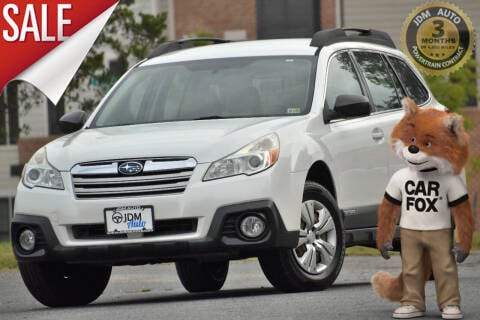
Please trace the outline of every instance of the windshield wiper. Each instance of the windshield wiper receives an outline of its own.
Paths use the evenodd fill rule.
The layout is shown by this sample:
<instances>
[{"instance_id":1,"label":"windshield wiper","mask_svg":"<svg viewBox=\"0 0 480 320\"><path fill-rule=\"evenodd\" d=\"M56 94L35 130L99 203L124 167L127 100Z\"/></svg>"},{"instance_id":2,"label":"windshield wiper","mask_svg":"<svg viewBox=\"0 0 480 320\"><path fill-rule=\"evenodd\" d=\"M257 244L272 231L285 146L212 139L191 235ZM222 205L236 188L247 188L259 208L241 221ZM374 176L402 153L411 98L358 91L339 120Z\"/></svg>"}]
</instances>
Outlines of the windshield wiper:
<instances>
[{"instance_id":1,"label":"windshield wiper","mask_svg":"<svg viewBox=\"0 0 480 320\"><path fill-rule=\"evenodd\" d=\"M224 119L224 117L216 115L210 115L212 116L207 116L191 119L194 120L202 120L219 119Z\"/></svg>"}]
</instances>

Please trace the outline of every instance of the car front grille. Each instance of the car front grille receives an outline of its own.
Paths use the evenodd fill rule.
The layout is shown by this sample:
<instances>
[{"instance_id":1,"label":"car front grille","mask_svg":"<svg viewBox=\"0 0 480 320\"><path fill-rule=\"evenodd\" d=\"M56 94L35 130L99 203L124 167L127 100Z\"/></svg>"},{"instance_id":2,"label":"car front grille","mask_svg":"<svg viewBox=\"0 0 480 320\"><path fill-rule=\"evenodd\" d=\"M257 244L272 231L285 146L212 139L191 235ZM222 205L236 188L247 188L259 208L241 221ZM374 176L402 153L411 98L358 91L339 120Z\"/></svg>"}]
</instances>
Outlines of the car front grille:
<instances>
[{"instance_id":1,"label":"car front grille","mask_svg":"<svg viewBox=\"0 0 480 320\"><path fill-rule=\"evenodd\" d=\"M196 164L195 158L160 158L158 159L149 159L121 160L85 163L79 164L73 167L71 171L74 193L77 199L86 199L139 196L181 193L185 191ZM123 166L128 163L140 164L141 170L137 173L120 173L119 167Z\"/></svg>"},{"instance_id":2,"label":"car front grille","mask_svg":"<svg viewBox=\"0 0 480 320\"><path fill-rule=\"evenodd\" d=\"M197 226L197 219L195 218L188 219L154 220L154 230L151 232L143 233L143 237L152 237L159 236L176 235L196 232ZM106 228L104 224L89 224L87 225L72 225L72 231L73 237L78 240L97 240L120 239L128 239L128 234L106 234Z\"/></svg>"}]
</instances>

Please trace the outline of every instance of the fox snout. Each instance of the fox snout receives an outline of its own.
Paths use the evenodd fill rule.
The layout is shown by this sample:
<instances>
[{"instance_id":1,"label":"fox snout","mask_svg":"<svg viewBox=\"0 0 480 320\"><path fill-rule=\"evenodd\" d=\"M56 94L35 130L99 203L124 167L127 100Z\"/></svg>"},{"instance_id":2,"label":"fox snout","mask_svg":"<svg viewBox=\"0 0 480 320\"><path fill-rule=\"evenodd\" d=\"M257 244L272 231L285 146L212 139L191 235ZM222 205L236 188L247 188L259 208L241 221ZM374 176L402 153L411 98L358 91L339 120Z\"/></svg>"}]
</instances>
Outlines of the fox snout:
<instances>
[{"instance_id":1,"label":"fox snout","mask_svg":"<svg viewBox=\"0 0 480 320\"><path fill-rule=\"evenodd\" d=\"M415 154L419 152L420 150L417 146L413 145L411 145L408 147L408 151L413 154Z\"/></svg>"}]
</instances>

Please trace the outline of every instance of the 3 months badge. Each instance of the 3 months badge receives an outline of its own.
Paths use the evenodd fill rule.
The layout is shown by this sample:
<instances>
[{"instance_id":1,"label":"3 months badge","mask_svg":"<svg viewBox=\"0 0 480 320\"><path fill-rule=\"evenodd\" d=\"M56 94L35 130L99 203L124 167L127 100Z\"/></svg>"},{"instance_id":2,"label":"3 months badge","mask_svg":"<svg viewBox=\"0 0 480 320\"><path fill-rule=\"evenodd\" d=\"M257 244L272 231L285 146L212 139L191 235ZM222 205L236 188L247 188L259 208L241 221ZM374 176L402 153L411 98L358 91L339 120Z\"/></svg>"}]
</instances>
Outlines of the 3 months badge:
<instances>
[{"instance_id":1,"label":"3 months badge","mask_svg":"<svg viewBox=\"0 0 480 320\"><path fill-rule=\"evenodd\" d=\"M474 33L472 23L466 14L459 8L452 4L444 2L428 2L418 7L412 11L405 21L403 26L401 38L403 51L414 63L419 69L427 74L434 75L446 74L454 71L460 68L472 55L474 44Z\"/></svg>"}]
</instances>

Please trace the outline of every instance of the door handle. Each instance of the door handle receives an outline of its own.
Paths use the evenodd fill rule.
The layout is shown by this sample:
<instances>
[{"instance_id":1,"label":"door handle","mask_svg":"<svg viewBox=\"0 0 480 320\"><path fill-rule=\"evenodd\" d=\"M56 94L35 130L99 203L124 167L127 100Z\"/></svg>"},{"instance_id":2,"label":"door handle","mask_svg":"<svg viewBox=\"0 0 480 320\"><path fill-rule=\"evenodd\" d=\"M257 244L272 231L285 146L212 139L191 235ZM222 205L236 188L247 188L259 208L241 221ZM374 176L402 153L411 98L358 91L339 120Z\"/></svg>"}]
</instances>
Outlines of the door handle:
<instances>
[{"instance_id":1,"label":"door handle","mask_svg":"<svg viewBox=\"0 0 480 320\"><path fill-rule=\"evenodd\" d=\"M377 127L373 129L371 134L372 138L374 141L379 143L382 142L385 136L383 131L382 129Z\"/></svg>"}]
</instances>

